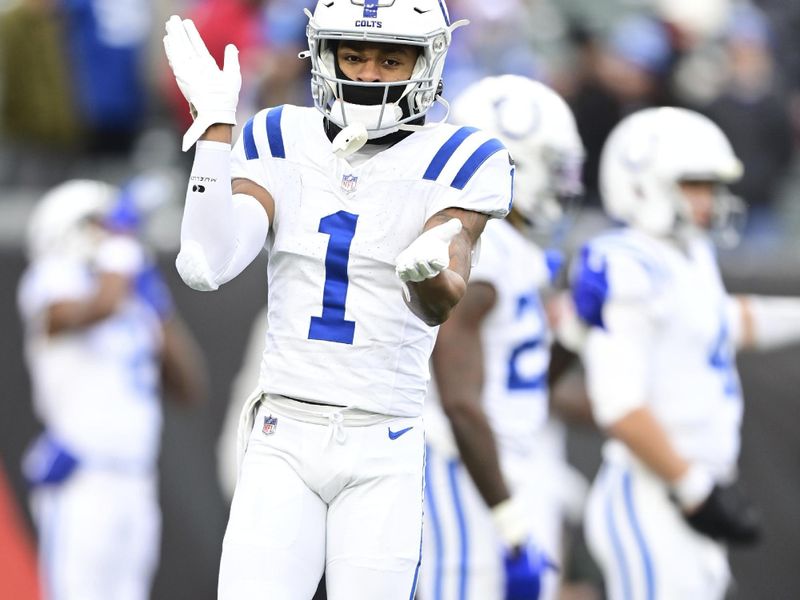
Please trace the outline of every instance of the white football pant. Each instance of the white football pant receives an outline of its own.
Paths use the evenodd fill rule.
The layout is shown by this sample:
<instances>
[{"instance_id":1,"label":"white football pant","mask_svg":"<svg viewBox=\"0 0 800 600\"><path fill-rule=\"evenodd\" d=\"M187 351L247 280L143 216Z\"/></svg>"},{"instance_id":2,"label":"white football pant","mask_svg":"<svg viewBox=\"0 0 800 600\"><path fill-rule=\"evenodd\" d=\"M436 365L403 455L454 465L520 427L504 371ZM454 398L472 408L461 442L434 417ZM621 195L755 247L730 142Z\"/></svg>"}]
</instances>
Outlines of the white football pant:
<instances>
[{"instance_id":1,"label":"white football pant","mask_svg":"<svg viewBox=\"0 0 800 600\"><path fill-rule=\"evenodd\" d=\"M709 538L696 532L686 523L677 507L669 498L667 486L650 472L638 465L606 461L594 481L586 508L585 529L587 543L604 576L608 600L720 600L724 598L730 577L725 547Z\"/></svg>"},{"instance_id":2,"label":"white football pant","mask_svg":"<svg viewBox=\"0 0 800 600\"><path fill-rule=\"evenodd\" d=\"M218 600L311 600L324 569L328 600L408 600L413 597L420 562L424 457L424 435L421 418L388 417L362 411L307 404L268 394L259 406L238 477L222 551Z\"/></svg>"},{"instance_id":3,"label":"white football pant","mask_svg":"<svg viewBox=\"0 0 800 600\"><path fill-rule=\"evenodd\" d=\"M44 485L35 489L32 496L32 510L39 534L39 561L45 600L148 600L152 581L159 557L161 520L157 494L157 477L155 473L130 474L79 466L62 484Z\"/></svg>"},{"instance_id":4,"label":"white football pant","mask_svg":"<svg viewBox=\"0 0 800 600\"><path fill-rule=\"evenodd\" d=\"M425 518L422 571L420 578L420 600L503 600L505 583L504 548L487 507L465 467L455 454L428 445L426 458ZM536 547L556 563L560 562L562 522L562 501L548 491L558 474L550 469L549 460L536 461L530 458L521 460L508 457L503 466L513 493L521 495L531 519L529 525ZM549 569L542 579L541 600L557 598L559 573Z\"/></svg>"}]
</instances>

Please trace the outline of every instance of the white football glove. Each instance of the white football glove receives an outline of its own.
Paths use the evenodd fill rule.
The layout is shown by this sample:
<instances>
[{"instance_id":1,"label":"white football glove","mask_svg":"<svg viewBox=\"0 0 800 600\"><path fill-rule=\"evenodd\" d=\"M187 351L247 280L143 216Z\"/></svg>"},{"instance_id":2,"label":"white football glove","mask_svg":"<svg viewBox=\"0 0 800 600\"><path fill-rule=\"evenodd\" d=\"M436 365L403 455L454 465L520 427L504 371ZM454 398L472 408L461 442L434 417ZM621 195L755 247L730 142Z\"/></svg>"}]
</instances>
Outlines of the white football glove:
<instances>
[{"instance_id":1,"label":"white football glove","mask_svg":"<svg viewBox=\"0 0 800 600\"><path fill-rule=\"evenodd\" d=\"M238 57L238 49L232 44L226 45L223 70L219 69L218 65L208 51L193 22L188 19L182 21L178 16L173 15L166 23L167 35L163 38L166 55L179 87L184 96L189 103L194 121L183 137L182 150L187 151L197 141L210 126L219 123L235 125L239 91L242 83Z\"/></svg>"},{"instance_id":2,"label":"white football glove","mask_svg":"<svg viewBox=\"0 0 800 600\"><path fill-rule=\"evenodd\" d=\"M523 546L529 539L531 534L527 509L521 502L519 498L512 496L501 502L491 508L491 516L497 530L507 549Z\"/></svg>"},{"instance_id":3,"label":"white football glove","mask_svg":"<svg viewBox=\"0 0 800 600\"><path fill-rule=\"evenodd\" d=\"M447 222L432 228L423 233L396 257L396 273L402 282L418 282L435 277L441 272L448 267L450 260L449 246L451 241L462 229L462 222L456 218L452 218Z\"/></svg>"}]
</instances>

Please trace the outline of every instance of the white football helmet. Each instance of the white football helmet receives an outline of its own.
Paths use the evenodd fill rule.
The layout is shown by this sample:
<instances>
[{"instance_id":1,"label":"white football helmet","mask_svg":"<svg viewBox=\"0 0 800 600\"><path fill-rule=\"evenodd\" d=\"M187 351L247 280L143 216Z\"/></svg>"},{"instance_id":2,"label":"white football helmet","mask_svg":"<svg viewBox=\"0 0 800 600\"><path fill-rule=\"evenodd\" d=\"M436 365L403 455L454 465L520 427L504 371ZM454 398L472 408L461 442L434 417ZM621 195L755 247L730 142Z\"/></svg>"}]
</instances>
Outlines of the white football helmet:
<instances>
[{"instance_id":1,"label":"white football helmet","mask_svg":"<svg viewBox=\"0 0 800 600\"><path fill-rule=\"evenodd\" d=\"M119 189L109 184L92 180L70 180L55 187L45 194L34 209L28 222L27 241L29 259L37 259L49 254L68 255L77 258L87 258L92 249L102 235L101 230L97 225L105 218L119 194Z\"/></svg>"},{"instance_id":2,"label":"white football helmet","mask_svg":"<svg viewBox=\"0 0 800 600\"><path fill-rule=\"evenodd\" d=\"M309 20L307 28L309 51L301 53L301 57L310 57L312 63L311 76L311 87L315 105L331 122L344 129L356 122L363 124L370 139L378 138L398 130L405 124L422 116L433 106L441 90L440 85L445 58L451 41L452 32L467 21L451 23L444 0L319 0L313 14L306 10ZM335 54L336 42L341 40L348 40L418 46L421 50L410 80L390 83L374 82L354 82L344 77L338 67ZM360 90L370 100L355 102L350 98L352 90ZM344 102L343 89L348 89L348 101Z\"/></svg>"},{"instance_id":3,"label":"white football helmet","mask_svg":"<svg viewBox=\"0 0 800 600\"><path fill-rule=\"evenodd\" d=\"M682 181L705 181L718 183L712 228L723 243L734 243L739 236L731 227L732 220L742 215L744 206L741 200L728 193L725 185L737 181L743 173L743 167L722 130L708 118L694 111L678 108L662 107L641 110L623 119L611 133L601 153L599 183L604 206L609 216L654 235L665 236L673 234L680 228L693 227L690 207L678 185Z\"/></svg>"},{"instance_id":4,"label":"white football helmet","mask_svg":"<svg viewBox=\"0 0 800 600\"><path fill-rule=\"evenodd\" d=\"M560 220L567 205L578 198L582 193L581 172L585 153L572 112L564 100L554 91L542 83L518 75L504 75L485 78L470 86L454 101L452 110L453 120L461 124L475 126L499 138L508 149L515 163L513 206L536 230L547 231Z\"/></svg>"}]
</instances>

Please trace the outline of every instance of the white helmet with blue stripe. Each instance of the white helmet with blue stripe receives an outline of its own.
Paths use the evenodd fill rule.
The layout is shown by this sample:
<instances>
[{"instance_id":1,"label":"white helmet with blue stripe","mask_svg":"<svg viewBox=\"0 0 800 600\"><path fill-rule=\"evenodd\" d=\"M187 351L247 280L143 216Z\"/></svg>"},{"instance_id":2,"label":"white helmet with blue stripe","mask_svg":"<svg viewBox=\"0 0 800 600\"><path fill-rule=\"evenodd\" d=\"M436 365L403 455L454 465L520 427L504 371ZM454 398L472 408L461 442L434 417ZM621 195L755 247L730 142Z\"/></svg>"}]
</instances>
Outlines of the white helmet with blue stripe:
<instances>
[{"instance_id":1,"label":"white helmet with blue stripe","mask_svg":"<svg viewBox=\"0 0 800 600\"><path fill-rule=\"evenodd\" d=\"M432 107L441 91L441 78L445 59L451 40L452 31L467 21L451 23L444 0L319 0L312 15L308 10L309 22L307 28L309 51L300 56L309 56L312 62L311 85L315 106L333 123L342 128L353 125L356 117L365 128L369 138L374 139L402 129L414 128L407 123L418 119ZM346 78L337 67L335 54L336 42L343 40L419 46L420 52L410 79L397 82L356 82ZM379 89L369 103L370 108L343 101L343 89Z\"/></svg>"},{"instance_id":2,"label":"white helmet with blue stripe","mask_svg":"<svg viewBox=\"0 0 800 600\"><path fill-rule=\"evenodd\" d=\"M744 211L742 201L728 193L724 185L738 181L744 170L723 131L707 117L691 110L667 107L642 109L623 119L610 134L601 154L599 181L604 207L611 217L657 236L667 236L684 226L693 226L690 207L679 187L681 181L703 181L717 183L720 191L716 194L712 230L723 243L734 243L739 235L731 226L731 220Z\"/></svg>"},{"instance_id":3,"label":"white helmet with blue stripe","mask_svg":"<svg viewBox=\"0 0 800 600\"><path fill-rule=\"evenodd\" d=\"M572 112L564 100L554 91L542 83L517 75L502 75L484 78L465 89L454 102L452 114L454 122L473 125L500 139L509 151L515 163L514 195L513 206L537 230L548 230L563 217L565 205L582 194L581 171L585 153Z\"/></svg>"}]
</instances>

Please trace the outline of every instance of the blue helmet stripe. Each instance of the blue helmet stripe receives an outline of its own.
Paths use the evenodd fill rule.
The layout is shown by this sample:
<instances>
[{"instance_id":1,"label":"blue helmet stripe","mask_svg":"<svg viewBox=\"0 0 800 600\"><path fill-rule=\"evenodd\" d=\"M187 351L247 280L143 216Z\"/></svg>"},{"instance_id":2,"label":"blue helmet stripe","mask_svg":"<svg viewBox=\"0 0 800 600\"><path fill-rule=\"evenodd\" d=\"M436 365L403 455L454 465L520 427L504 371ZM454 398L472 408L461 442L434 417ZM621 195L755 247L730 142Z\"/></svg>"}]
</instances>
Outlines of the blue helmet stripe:
<instances>
[{"instance_id":1,"label":"blue helmet stripe","mask_svg":"<svg viewBox=\"0 0 800 600\"><path fill-rule=\"evenodd\" d=\"M449 13L445 5L444 0L438 0L440 8L442 12L445 21L448 26L451 24L450 20Z\"/></svg>"},{"instance_id":2,"label":"blue helmet stripe","mask_svg":"<svg viewBox=\"0 0 800 600\"><path fill-rule=\"evenodd\" d=\"M243 139L245 154L247 159L250 160L259 158L259 155L257 147L255 143L253 131L253 117L246 122L243 131Z\"/></svg>"},{"instance_id":3,"label":"blue helmet stripe","mask_svg":"<svg viewBox=\"0 0 800 600\"><path fill-rule=\"evenodd\" d=\"M285 158L285 153L281 128L281 121L283 106L279 106L270 110L267 115L266 122L267 134L271 155L275 158Z\"/></svg>"},{"instance_id":4,"label":"blue helmet stripe","mask_svg":"<svg viewBox=\"0 0 800 600\"><path fill-rule=\"evenodd\" d=\"M439 176L449 160L464 140L478 130L472 127L461 127L444 143L433 158L422 178L430 181L436 180Z\"/></svg>"},{"instance_id":5,"label":"blue helmet stripe","mask_svg":"<svg viewBox=\"0 0 800 600\"><path fill-rule=\"evenodd\" d=\"M475 173L486 160L495 153L504 149L504 145L498 140L493 138L485 142L475 150L458 172L450 185L457 189L463 190L466 185Z\"/></svg>"}]
</instances>

